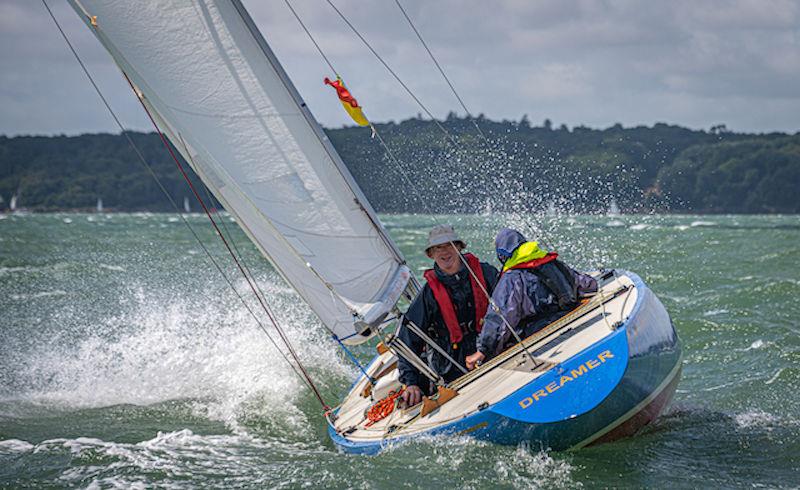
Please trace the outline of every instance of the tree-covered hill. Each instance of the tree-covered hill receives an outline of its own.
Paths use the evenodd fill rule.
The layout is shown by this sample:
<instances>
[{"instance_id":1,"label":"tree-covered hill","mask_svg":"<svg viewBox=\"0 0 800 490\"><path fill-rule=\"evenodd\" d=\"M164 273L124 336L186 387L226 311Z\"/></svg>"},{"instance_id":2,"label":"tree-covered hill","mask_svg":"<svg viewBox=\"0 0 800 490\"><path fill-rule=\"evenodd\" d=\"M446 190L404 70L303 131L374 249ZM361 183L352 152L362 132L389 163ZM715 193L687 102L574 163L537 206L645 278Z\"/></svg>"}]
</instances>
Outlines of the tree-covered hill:
<instances>
[{"instance_id":1,"label":"tree-covered hill","mask_svg":"<svg viewBox=\"0 0 800 490\"><path fill-rule=\"evenodd\" d=\"M617 125L604 129L553 127L548 120L541 127L532 127L527 120L494 122L481 117L471 120L450 116L440 124L416 118L397 123L378 124L378 130L391 152L387 152L366 128L355 127L327 130L329 137L374 206L383 212L473 212L485 210L542 209L553 206L569 212L592 212L605 209L613 199L625 211L654 211L732 213L800 213L800 202L792 197L800 190L800 134L733 134L720 125L704 132L664 124L627 128ZM97 135L0 137L0 209L8 205L11 196L17 194L19 206L34 210L92 209L99 197L109 209L166 211L172 208L123 135ZM128 133L173 199L179 203L190 193L156 134Z\"/></svg>"}]
</instances>

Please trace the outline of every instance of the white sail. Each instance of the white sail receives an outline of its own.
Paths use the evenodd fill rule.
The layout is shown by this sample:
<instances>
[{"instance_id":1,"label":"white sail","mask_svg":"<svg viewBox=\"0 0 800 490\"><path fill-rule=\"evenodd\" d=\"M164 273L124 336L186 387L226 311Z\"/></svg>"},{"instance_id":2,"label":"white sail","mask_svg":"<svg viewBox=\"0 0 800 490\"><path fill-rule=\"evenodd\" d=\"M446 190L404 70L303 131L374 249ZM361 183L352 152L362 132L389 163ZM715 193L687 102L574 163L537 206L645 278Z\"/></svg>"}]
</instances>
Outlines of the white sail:
<instances>
[{"instance_id":1,"label":"white sail","mask_svg":"<svg viewBox=\"0 0 800 490\"><path fill-rule=\"evenodd\" d=\"M100 198L98 197L96 205L96 212L101 213L105 210L104 209L102 198Z\"/></svg>"},{"instance_id":2,"label":"white sail","mask_svg":"<svg viewBox=\"0 0 800 490\"><path fill-rule=\"evenodd\" d=\"M190 203L188 197L184 197L183 202L183 208L185 213L190 213L191 211Z\"/></svg>"},{"instance_id":3,"label":"white sail","mask_svg":"<svg viewBox=\"0 0 800 490\"><path fill-rule=\"evenodd\" d=\"M11 198L9 204L9 210L13 212L17 209L17 196L15 193Z\"/></svg>"},{"instance_id":4,"label":"white sail","mask_svg":"<svg viewBox=\"0 0 800 490\"><path fill-rule=\"evenodd\" d=\"M398 299L412 276L395 244L391 242L376 215L238 0L149 0L143 3L126 0L69 0L134 85L162 129L228 211L331 331L350 344L369 338L360 333L386 316Z\"/></svg>"}]
</instances>

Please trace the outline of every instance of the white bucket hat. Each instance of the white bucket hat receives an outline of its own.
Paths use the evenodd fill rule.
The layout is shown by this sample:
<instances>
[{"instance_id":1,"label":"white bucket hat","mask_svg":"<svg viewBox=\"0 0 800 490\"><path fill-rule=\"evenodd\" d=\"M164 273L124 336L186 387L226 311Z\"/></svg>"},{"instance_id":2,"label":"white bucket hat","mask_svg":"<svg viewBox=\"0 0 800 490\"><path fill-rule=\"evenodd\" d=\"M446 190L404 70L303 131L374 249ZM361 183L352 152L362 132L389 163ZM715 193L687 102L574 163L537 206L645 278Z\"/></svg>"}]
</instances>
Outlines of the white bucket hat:
<instances>
[{"instance_id":1,"label":"white bucket hat","mask_svg":"<svg viewBox=\"0 0 800 490\"><path fill-rule=\"evenodd\" d=\"M429 233L428 240L425 250L428 254L429 249L435 246L451 242L460 243L463 249L466 247L466 243L458 237L454 230L452 225L446 224L434 226Z\"/></svg>"}]
</instances>

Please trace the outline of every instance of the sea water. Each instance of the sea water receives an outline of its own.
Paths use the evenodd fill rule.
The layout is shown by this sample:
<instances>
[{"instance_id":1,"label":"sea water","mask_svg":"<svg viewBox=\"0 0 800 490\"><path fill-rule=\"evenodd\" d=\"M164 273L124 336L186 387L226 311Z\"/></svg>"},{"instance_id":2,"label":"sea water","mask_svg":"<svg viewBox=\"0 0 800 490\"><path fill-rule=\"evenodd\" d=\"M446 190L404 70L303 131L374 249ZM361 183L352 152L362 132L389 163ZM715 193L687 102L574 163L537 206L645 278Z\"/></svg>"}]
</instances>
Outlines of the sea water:
<instances>
[{"instance_id":1,"label":"sea water","mask_svg":"<svg viewBox=\"0 0 800 490\"><path fill-rule=\"evenodd\" d=\"M555 453L533 444L507 447L460 437L428 437L401 444L373 457L342 455L329 441L320 406L259 327L229 283L252 305L246 284L202 215L187 217L201 240L200 244L174 214L35 214L0 216L0 487L35 486L122 487L309 487L356 488L436 487L450 488L743 487L796 488L800 483L800 271L800 219L796 216L583 216L549 215L435 216L385 215L383 221L416 272L430 265L422 250L429 226L450 221L477 255L492 262L492 238L501 225L514 225L579 269L615 267L636 271L662 299L673 319L684 346L683 376L674 401L666 413L636 437L573 452ZM358 373L303 303L226 216L226 227L328 403L335 404ZM363 363L373 357L373 346L353 349ZM207 252L219 262L222 273L210 263Z\"/></svg>"}]
</instances>

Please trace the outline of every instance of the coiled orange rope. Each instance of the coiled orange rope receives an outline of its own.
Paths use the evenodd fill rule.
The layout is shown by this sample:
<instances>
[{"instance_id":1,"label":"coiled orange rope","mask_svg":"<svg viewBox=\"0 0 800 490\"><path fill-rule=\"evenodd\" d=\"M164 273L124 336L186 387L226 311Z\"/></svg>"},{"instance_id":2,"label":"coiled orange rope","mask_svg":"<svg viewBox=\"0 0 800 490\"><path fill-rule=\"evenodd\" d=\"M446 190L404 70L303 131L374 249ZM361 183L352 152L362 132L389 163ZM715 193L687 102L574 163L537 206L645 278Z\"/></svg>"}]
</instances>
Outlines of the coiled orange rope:
<instances>
[{"instance_id":1,"label":"coiled orange rope","mask_svg":"<svg viewBox=\"0 0 800 490\"><path fill-rule=\"evenodd\" d=\"M401 396L405 389L406 388L402 388L397 391L392 391L384 398L380 400L367 410L366 415L368 421L365 425L365 427L369 427L375 423L385 418L393 412L396 407L397 399Z\"/></svg>"}]
</instances>

